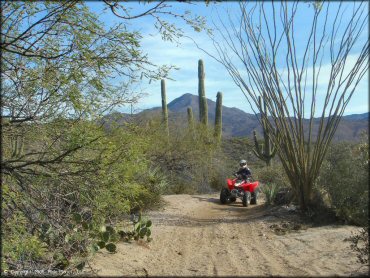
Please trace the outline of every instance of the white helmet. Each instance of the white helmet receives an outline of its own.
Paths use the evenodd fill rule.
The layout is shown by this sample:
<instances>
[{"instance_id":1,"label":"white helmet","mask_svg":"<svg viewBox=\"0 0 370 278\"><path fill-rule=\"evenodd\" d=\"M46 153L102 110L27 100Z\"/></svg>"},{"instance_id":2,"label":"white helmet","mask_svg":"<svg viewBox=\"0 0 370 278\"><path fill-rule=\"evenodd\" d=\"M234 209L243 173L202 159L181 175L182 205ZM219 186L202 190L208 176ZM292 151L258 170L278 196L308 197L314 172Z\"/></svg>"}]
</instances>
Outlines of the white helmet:
<instances>
[{"instance_id":1,"label":"white helmet","mask_svg":"<svg viewBox=\"0 0 370 278\"><path fill-rule=\"evenodd\" d=\"M243 159L242 161L241 159L239 163L240 165L242 167L247 165L247 161Z\"/></svg>"}]
</instances>

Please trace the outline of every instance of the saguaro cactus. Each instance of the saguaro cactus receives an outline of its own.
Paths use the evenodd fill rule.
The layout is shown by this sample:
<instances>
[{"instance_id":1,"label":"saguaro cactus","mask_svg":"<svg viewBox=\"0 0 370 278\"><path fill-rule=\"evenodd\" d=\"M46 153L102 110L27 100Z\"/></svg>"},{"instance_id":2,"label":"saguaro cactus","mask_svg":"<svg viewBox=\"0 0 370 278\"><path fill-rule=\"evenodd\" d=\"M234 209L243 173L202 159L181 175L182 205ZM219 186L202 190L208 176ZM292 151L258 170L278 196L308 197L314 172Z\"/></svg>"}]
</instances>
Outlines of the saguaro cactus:
<instances>
[{"instance_id":1,"label":"saguaro cactus","mask_svg":"<svg viewBox=\"0 0 370 278\"><path fill-rule=\"evenodd\" d=\"M195 125L194 121L193 112L191 107L189 107L187 108L188 124L188 128L189 132L194 139L195 133Z\"/></svg>"},{"instance_id":2,"label":"saguaro cactus","mask_svg":"<svg viewBox=\"0 0 370 278\"><path fill-rule=\"evenodd\" d=\"M194 129L194 121L192 109L193 108L189 107L187 109L188 123L189 129L192 130Z\"/></svg>"},{"instance_id":3,"label":"saguaro cactus","mask_svg":"<svg viewBox=\"0 0 370 278\"><path fill-rule=\"evenodd\" d=\"M262 104L262 98L259 96L258 98L259 104L262 110L262 113L266 115L266 117L262 117L261 119L263 131L264 141L264 145L262 148L258 142L256 133L255 129L253 132L254 138L255 148L253 151L256 156L265 162L268 167L269 165L270 167L272 158L274 157L276 153L276 149L270 139L269 133L267 127L267 109L266 104L264 101Z\"/></svg>"},{"instance_id":4,"label":"saguaro cactus","mask_svg":"<svg viewBox=\"0 0 370 278\"><path fill-rule=\"evenodd\" d=\"M203 61L200 59L198 62L198 78L199 82L198 85L199 105L199 116L200 122L204 124L204 125L208 125L208 115L207 100L205 94L205 86L204 81L205 77Z\"/></svg>"},{"instance_id":5,"label":"saguaro cactus","mask_svg":"<svg viewBox=\"0 0 370 278\"><path fill-rule=\"evenodd\" d=\"M215 119L214 136L217 140L219 142L221 141L222 131L222 93L218 91L217 96L216 104Z\"/></svg>"},{"instance_id":6,"label":"saguaro cactus","mask_svg":"<svg viewBox=\"0 0 370 278\"><path fill-rule=\"evenodd\" d=\"M23 147L24 143L23 138L21 135L14 135L16 136L12 136L11 140L12 152L12 158L18 157L21 156L21 155L23 151Z\"/></svg>"},{"instance_id":7,"label":"saguaro cactus","mask_svg":"<svg viewBox=\"0 0 370 278\"><path fill-rule=\"evenodd\" d=\"M169 136L168 119L168 114L167 105L166 94L165 81L163 78L161 81L161 88L162 106L162 111L163 123L165 127L165 131Z\"/></svg>"}]
</instances>

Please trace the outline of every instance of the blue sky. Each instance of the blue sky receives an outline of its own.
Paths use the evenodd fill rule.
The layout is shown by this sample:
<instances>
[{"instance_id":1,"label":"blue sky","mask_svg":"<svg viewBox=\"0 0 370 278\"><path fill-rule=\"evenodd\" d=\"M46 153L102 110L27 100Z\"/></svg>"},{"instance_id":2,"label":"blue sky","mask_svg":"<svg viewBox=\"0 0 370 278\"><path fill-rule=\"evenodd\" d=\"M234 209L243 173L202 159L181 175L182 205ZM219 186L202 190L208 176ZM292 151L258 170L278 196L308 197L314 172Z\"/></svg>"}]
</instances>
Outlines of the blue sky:
<instances>
[{"instance_id":1,"label":"blue sky","mask_svg":"<svg viewBox=\"0 0 370 278\"><path fill-rule=\"evenodd\" d=\"M168 103L186 93L197 94L198 79L197 76L197 66L199 58L204 61L206 78L205 84L207 98L215 101L217 92L220 91L224 93L223 102L224 105L230 107L236 107L248 113L252 113L250 106L244 95L235 84L224 67L212 58L196 47L192 40L185 38L180 39L179 44L165 41L163 41L153 25L153 20L149 17L143 17L133 21L130 28L141 31L143 37L141 41L141 45L143 52L148 54L149 60L159 65L164 64L177 66L180 70L175 70L170 73L171 80L166 80L167 90L167 99ZM230 9L232 15L234 14L233 9L237 8L238 2L211 4L207 7L203 2L196 2L192 5L181 3L169 2L173 7L174 12L182 13L186 10L190 10L194 14L205 16L210 22L212 18L217 21L217 12L224 18L226 16L225 9ZM369 112L369 100L368 75L366 75L358 86L346 110L345 114L352 114ZM160 81L155 81L150 84L147 82L141 82L138 89L143 91L146 95L134 107L137 112L145 109L161 105L160 90ZM203 33L194 32L191 27L177 21L176 23L191 37L200 45L211 52L213 47L209 38ZM298 16L296 24L298 40L303 39L304 34L303 30L308 27L304 16ZM120 22L120 19L115 17L108 11L99 18L108 25ZM319 82L324 85L327 81L329 72L329 67L324 64L322 73ZM101 4L98 2L88 2L88 6L94 11L101 11ZM135 12L141 10L142 6L135 2L128 3ZM303 11L303 15L310 11L308 3ZM368 35L368 31L366 27L362 39L367 39ZM123 108L119 111L127 112L129 108ZM318 95L319 106L322 100ZM348 20L345 16L342 20ZM301 28L302 32L298 32Z\"/></svg>"}]
</instances>

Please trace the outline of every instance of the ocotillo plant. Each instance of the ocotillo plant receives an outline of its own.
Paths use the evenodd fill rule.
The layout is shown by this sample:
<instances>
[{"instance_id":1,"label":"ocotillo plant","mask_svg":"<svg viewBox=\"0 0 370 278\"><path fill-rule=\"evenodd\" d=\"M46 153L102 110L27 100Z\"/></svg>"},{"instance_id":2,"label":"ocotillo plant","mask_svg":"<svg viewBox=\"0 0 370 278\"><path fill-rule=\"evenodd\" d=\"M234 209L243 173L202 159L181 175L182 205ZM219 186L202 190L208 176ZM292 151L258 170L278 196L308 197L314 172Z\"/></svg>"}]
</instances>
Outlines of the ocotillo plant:
<instances>
[{"instance_id":1,"label":"ocotillo plant","mask_svg":"<svg viewBox=\"0 0 370 278\"><path fill-rule=\"evenodd\" d=\"M259 95L258 99L262 112L261 122L262 124L264 140L264 144L263 149L258 142L256 133L255 129L253 132L254 136L255 149L253 151L256 156L265 162L268 167L269 165L270 167L272 158L276 155L276 150L275 146L272 146L273 144L270 139L269 133L267 127L267 110L266 103L262 101L261 97Z\"/></svg>"},{"instance_id":2,"label":"ocotillo plant","mask_svg":"<svg viewBox=\"0 0 370 278\"><path fill-rule=\"evenodd\" d=\"M198 85L199 105L199 116L200 122L207 126L208 124L208 115L207 100L205 94L205 85L204 81L205 77L203 61L200 59L198 62L198 78L199 82Z\"/></svg>"},{"instance_id":3,"label":"ocotillo plant","mask_svg":"<svg viewBox=\"0 0 370 278\"><path fill-rule=\"evenodd\" d=\"M214 136L219 143L221 141L222 131L222 93L218 91L217 96L216 104L215 119Z\"/></svg>"},{"instance_id":4,"label":"ocotillo plant","mask_svg":"<svg viewBox=\"0 0 370 278\"><path fill-rule=\"evenodd\" d=\"M162 79L161 82L161 88L162 106L162 111L163 123L165 127L165 131L167 135L169 135L168 120L168 113L167 106L166 93L165 84L165 80Z\"/></svg>"}]
</instances>

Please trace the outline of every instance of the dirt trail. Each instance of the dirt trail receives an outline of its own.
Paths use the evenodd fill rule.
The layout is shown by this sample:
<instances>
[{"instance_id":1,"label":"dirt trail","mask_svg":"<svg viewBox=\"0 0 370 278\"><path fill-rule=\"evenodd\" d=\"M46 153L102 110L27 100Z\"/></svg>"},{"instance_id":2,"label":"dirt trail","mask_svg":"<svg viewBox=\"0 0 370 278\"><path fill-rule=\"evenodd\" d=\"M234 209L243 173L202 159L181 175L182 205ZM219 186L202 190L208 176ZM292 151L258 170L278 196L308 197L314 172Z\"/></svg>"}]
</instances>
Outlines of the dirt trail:
<instances>
[{"instance_id":1,"label":"dirt trail","mask_svg":"<svg viewBox=\"0 0 370 278\"><path fill-rule=\"evenodd\" d=\"M110 254L101 250L94 259L91 264L98 275L104 276L258 276L278 275L283 276L331 276L335 275L346 276L364 273L364 269L356 261L356 256L349 248L350 243L346 239L358 228L350 226L326 226L303 229L283 235L277 235L270 225L281 225L282 221L288 221L290 216L292 222L297 215L282 208L268 209L262 204L247 207L243 207L240 200L233 204L223 205L219 204L218 195L172 195L163 197L167 204L161 211L151 212L149 216L153 223L152 235L154 240L149 244L127 243L118 243L118 253Z\"/></svg>"}]
</instances>

